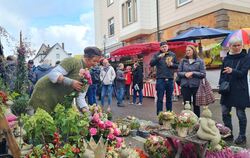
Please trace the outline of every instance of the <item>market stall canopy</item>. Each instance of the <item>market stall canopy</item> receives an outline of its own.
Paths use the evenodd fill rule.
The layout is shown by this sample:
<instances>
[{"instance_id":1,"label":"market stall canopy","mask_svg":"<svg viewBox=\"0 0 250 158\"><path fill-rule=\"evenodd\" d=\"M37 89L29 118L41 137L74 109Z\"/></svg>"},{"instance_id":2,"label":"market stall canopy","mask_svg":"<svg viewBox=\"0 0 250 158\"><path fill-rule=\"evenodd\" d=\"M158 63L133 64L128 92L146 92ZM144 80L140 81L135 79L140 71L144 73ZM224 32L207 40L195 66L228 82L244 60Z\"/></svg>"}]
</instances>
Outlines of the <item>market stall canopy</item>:
<instances>
[{"instance_id":1,"label":"market stall canopy","mask_svg":"<svg viewBox=\"0 0 250 158\"><path fill-rule=\"evenodd\" d=\"M134 44L122 47L110 53L110 56L113 57L131 56L141 54L143 53L144 54L156 52L160 50L160 43L158 42L149 42L151 43L146 43ZM197 46L197 44L192 42L180 41L178 42L168 42L169 48L169 50L176 52L185 52L186 46L188 45L192 45Z\"/></svg>"},{"instance_id":2,"label":"market stall canopy","mask_svg":"<svg viewBox=\"0 0 250 158\"><path fill-rule=\"evenodd\" d=\"M175 41L188 41L193 40L208 39L220 37L226 36L232 32L228 30L225 30L219 29L204 27L196 27L183 33L167 41L170 41L168 42Z\"/></svg>"},{"instance_id":3,"label":"market stall canopy","mask_svg":"<svg viewBox=\"0 0 250 158\"><path fill-rule=\"evenodd\" d=\"M231 39L236 37L237 38L242 39L243 45L247 45L250 44L250 28L243 28L239 30L237 30L231 33L223 40L221 44L223 47L227 47L229 46L229 42Z\"/></svg>"}]
</instances>

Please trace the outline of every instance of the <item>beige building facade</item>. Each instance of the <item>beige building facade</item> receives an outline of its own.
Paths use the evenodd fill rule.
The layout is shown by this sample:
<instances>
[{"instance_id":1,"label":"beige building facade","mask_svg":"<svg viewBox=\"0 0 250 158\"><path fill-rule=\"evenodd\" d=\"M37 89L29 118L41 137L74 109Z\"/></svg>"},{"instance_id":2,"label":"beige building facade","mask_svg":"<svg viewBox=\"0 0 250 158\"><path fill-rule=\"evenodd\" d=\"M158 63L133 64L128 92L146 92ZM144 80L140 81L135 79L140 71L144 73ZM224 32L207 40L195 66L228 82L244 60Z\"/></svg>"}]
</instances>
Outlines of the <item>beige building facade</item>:
<instances>
[{"instance_id":1,"label":"beige building facade","mask_svg":"<svg viewBox=\"0 0 250 158\"><path fill-rule=\"evenodd\" d=\"M95 37L96 45L101 48L107 53L108 53L122 46L137 43L149 42L158 40L158 34L160 40L166 40L174 37L184 31L193 27L202 26L234 30L242 28L250 27L250 0L94 0L95 16ZM211 42L204 40L205 44Z\"/></svg>"}]
</instances>

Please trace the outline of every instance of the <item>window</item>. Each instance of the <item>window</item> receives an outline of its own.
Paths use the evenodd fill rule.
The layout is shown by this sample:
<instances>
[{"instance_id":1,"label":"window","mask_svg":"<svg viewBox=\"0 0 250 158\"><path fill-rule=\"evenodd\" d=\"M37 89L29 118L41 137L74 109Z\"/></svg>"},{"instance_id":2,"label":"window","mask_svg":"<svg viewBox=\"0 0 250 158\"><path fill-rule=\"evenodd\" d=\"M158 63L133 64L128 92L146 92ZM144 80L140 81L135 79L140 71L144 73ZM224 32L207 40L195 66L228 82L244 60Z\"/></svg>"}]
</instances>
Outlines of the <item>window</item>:
<instances>
[{"instance_id":1,"label":"window","mask_svg":"<svg viewBox=\"0 0 250 158\"><path fill-rule=\"evenodd\" d=\"M131 1L128 1L127 3L127 7L128 19L128 23L132 23L132 10Z\"/></svg>"},{"instance_id":2,"label":"window","mask_svg":"<svg viewBox=\"0 0 250 158\"><path fill-rule=\"evenodd\" d=\"M128 25L137 21L137 5L136 0L130 0L126 1L126 2L122 4L122 17L123 27L127 26Z\"/></svg>"},{"instance_id":3,"label":"window","mask_svg":"<svg viewBox=\"0 0 250 158\"><path fill-rule=\"evenodd\" d=\"M113 17L109 19L108 22L108 28L109 36L113 36L114 34L114 17Z\"/></svg>"},{"instance_id":4,"label":"window","mask_svg":"<svg viewBox=\"0 0 250 158\"><path fill-rule=\"evenodd\" d=\"M56 54L56 59L60 59L60 54Z\"/></svg>"},{"instance_id":5,"label":"window","mask_svg":"<svg viewBox=\"0 0 250 158\"><path fill-rule=\"evenodd\" d=\"M107 6L109 6L114 3L114 0L107 0Z\"/></svg>"},{"instance_id":6,"label":"window","mask_svg":"<svg viewBox=\"0 0 250 158\"><path fill-rule=\"evenodd\" d=\"M193 0L176 0L177 2L177 7L183 6L184 5L192 1Z\"/></svg>"}]
</instances>

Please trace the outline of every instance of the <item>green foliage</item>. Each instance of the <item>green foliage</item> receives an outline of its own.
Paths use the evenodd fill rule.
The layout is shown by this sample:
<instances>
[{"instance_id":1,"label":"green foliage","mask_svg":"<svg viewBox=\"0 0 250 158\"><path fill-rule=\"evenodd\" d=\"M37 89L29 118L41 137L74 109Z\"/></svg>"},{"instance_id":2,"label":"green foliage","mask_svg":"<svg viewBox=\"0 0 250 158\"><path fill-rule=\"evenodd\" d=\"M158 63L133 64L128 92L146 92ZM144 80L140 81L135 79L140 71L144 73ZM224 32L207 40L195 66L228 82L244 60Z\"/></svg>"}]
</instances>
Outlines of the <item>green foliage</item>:
<instances>
[{"instance_id":1,"label":"green foliage","mask_svg":"<svg viewBox=\"0 0 250 158\"><path fill-rule=\"evenodd\" d=\"M214 56L219 56L220 54L220 50L221 52L222 48L220 44L216 44L210 51L210 53Z\"/></svg>"},{"instance_id":2,"label":"green foliage","mask_svg":"<svg viewBox=\"0 0 250 158\"><path fill-rule=\"evenodd\" d=\"M28 105L29 95L25 93L21 94L14 92L10 94L10 96L14 103L11 107L11 108L15 115L16 115L20 116L21 114L26 112L26 109Z\"/></svg>"},{"instance_id":3,"label":"green foliage","mask_svg":"<svg viewBox=\"0 0 250 158\"><path fill-rule=\"evenodd\" d=\"M130 123L130 127L132 130L135 129L139 129L140 128L140 124L138 120L136 119L132 120Z\"/></svg>"},{"instance_id":4,"label":"green foliage","mask_svg":"<svg viewBox=\"0 0 250 158\"><path fill-rule=\"evenodd\" d=\"M38 108L36 112L33 116L23 115L22 115L21 119L23 123L23 127L27 133L27 136L29 140L33 141L33 144L41 144L45 142L52 142L53 134L56 130L56 127L53 119L45 110Z\"/></svg>"},{"instance_id":5,"label":"green foliage","mask_svg":"<svg viewBox=\"0 0 250 158\"><path fill-rule=\"evenodd\" d=\"M64 101L63 99L62 105L65 105L63 106L67 108L67 109L72 107L72 105L73 99L77 97L78 96L78 92L75 91L71 93L72 94L66 95L64 97Z\"/></svg>"},{"instance_id":6,"label":"green foliage","mask_svg":"<svg viewBox=\"0 0 250 158\"><path fill-rule=\"evenodd\" d=\"M58 129L60 129L60 133L64 139L64 140L72 142L75 142L79 140L81 136L86 136L88 133L89 120L87 114L81 115L80 114L77 110L77 109L72 108L66 109L65 108L63 105L59 104L55 107L54 114L55 123Z\"/></svg>"},{"instance_id":7,"label":"green foliage","mask_svg":"<svg viewBox=\"0 0 250 158\"><path fill-rule=\"evenodd\" d=\"M25 55L27 54L26 49L24 46L22 46L18 48L17 53L18 51L17 64L18 62L17 67L17 73L15 85L15 91L21 94L23 92L27 92L28 86L29 80L28 82L27 66L25 64Z\"/></svg>"},{"instance_id":8,"label":"green foliage","mask_svg":"<svg viewBox=\"0 0 250 158\"><path fill-rule=\"evenodd\" d=\"M7 85L5 84L3 79L0 77L0 91L7 91L8 89Z\"/></svg>"}]
</instances>

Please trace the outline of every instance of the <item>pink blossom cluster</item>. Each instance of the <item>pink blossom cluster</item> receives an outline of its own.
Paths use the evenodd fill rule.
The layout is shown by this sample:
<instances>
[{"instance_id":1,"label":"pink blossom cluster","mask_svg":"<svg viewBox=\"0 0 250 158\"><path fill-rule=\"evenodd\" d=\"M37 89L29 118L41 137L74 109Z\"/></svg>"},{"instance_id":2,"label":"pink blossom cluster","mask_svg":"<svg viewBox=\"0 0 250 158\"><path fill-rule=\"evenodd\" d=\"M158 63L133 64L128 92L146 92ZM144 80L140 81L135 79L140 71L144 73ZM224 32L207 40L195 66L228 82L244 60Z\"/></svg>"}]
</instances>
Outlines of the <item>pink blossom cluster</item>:
<instances>
[{"instance_id":1,"label":"pink blossom cluster","mask_svg":"<svg viewBox=\"0 0 250 158\"><path fill-rule=\"evenodd\" d=\"M92 79L90 73L88 69L80 69L79 74L80 77L87 80L89 85L93 84L92 83Z\"/></svg>"},{"instance_id":2,"label":"pink blossom cluster","mask_svg":"<svg viewBox=\"0 0 250 158\"><path fill-rule=\"evenodd\" d=\"M95 113L92 118L91 121L89 131L90 135L93 136L99 135L99 136L103 135L103 137L108 139L110 141L115 141L116 146L118 149L121 145L123 141L123 138L118 137L121 133L121 132L117 126L116 124L111 121L107 120L102 120L102 113Z\"/></svg>"}]
</instances>

